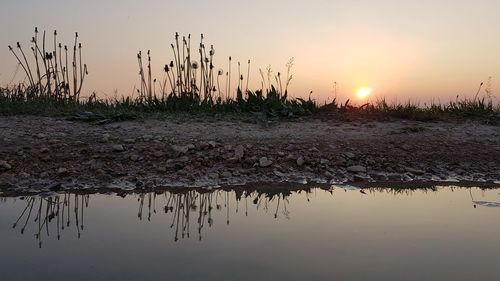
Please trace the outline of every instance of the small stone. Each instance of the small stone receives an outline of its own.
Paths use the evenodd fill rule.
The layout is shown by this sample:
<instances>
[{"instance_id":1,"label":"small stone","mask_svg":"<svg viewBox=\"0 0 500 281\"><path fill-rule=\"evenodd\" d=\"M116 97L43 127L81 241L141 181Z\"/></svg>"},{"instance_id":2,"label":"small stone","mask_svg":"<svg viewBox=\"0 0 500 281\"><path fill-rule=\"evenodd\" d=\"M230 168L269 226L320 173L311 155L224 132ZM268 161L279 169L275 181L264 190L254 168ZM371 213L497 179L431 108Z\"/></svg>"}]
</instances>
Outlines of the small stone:
<instances>
[{"instance_id":1,"label":"small stone","mask_svg":"<svg viewBox=\"0 0 500 281\"><path fill-rule=\"evenodd\" d=\"M284 157L286 155L285 152L281 151L278 151L278 155L281 157Z\"/></svg>"},{"instance_id":2,"label":"small stone","mask_svg":"<svg viewBox=\"0 0 500 281\"><path fill-rule=\"evenodd\" d=\"M208 177L212 179L217 179L219 178L219 174L215 172L212 172L208 174Z\"/></svg>"},{"instance_id":3,"label":"small stone","mask_svg":"<svg viewBox=\"0 0 500 281\"><path fill-rule=\"evenodd\" d=\"M331 179L335 177L334 176L331 172L327 171L325 171L324 174L327 178Z\"/></svg>"},{"instance_id":4,"label":"small stone","mask_svg":"<svg viewBox=\"0 0 500 281\"><path fill-rule=\"evenodd\" d=\"M231 172L227 171L225 171L220 175L224 178L229 178L233 176Z\"/></svg>"},{"instance_id":5,"label":"small stone","mask_svg":"<svg viewBox=\"0 0 500 281\"><path fill-rule=\"evenodd\" d=\"M11 170L12 168L12 166L10 164L3 160L1 160L0 163L0 169L7 170Z\"/></svg>"},{"instance_id":6,"label":"small stone","mask_svg":"<svg viewBox=\"0 0 500 281\"><path fill-rule=\"evenodd\" d=\"M406 144L405 144L401 146L401 150L402 149L406 151L411 150L411 146Z\"/></svg>"},{"instance_id":7,"label":"small stone","mask_svg":"<svg viewBox=\"0 0 500 281\"><path fill-rule=\"evenodd\" d=\"M187 153L189 151L189 147L188 146L184 146L172 145L172 149L176 152L183 154Z\"/></svg>"},{"instance_id":8,"label":"small stone","mask_svg":"<svg viewBox=\"0 0 500 281\"><path fill-rule=\"evenodd\" d=\"M131 155L130 158L130 160L135 162L140 160L140 156L136 155Z\"/></svg>"},{"instance_id":9,"label":"small stone","mask_svg":"<svg viewBox=\"0 0 500 281\"><path fill-rule=\"evenodd\" d=\"M165 153L161 151L155 151L153 154L153 156L157 158L161 158L161 157L165 156Z\"/></svg>"},{"instance_id":10,"label":"small stone","mask_svg":"<svg viewBox=\"0 0 500 281\"><path fill-rule=\"evenodd\" d=\"M108 142L110 140L111 136L110 134L106 133L101 136L101 141L104 142Z\"/></svg>"},{"instance_id":11,"label":"small stone","mask_svg":"<svg viewBox=\"0 0 500 281\"><path fill-rule=\"evenodd\" d=\"M134 139L124 139L124 142L130 144L136 143L134 142L137 140Z\"/></svg>"},{"instance_id":12,"label":"small stone","mask_svg":"<svg viewBox=\"0 0 500 281\"><path fill-rule=\"evenodd\" d=\"M30 177L30 174L25 172L20 172L19 175L20 178L25 179L26 179Z\"/></svg>"},{"instance_id":13,"label":"small stone","mask_svg":"<svg viewBox=\"0 0 500 281\"><path fill-rule=\"evenodd\" d=\"M263 167L268 167L272 165L274 163L271 160L266 157L261 157L259 160L259 166L265 168Z\"/></svg>"},{"instance_id":14,"label":"small stone","mask_svg":"<svg viewBox=\"0 0 500 281\"><path fill-rule=\"evenodd\" d=\"M245 153L245 149L242 145L238 145L234 150L234 154L235 158L240 159L242 159L243 158Z\"/></svg>"},{"instance_id":15,"label":"small stone","mask_svg":"<svg viewBox=\"0 0 500 281\"><path fill-rule=\"evenodd\" d=\"M274 170L273 173L277 176L283 178L286 176L285 174L277 170Z\"/></svg>"},{"instance_id":16,"label":"small stone","mask_svg":"<svg viewBox=\"0 0 500 281\"><path fill-rule=\"evenodd\" d=\"M356 165L354 166L349 166L347 169L347 171L357 173L362 173L366 172L366 168L364 166Z\"/></svg>"},{"instance_id":17,"label":"small stone","mask_svg":"<svg viewBox=\"0 0 500 281\"><path fill-rule=\"evenodd\" d=\"M313 147L309 149L309 152L318 153L320 153L320 150L315 147Z\"/></svg>"},{"instance_id":18,"label":"small stone","mask_svg":"<svg viewBox=\"0 0 500 281\"><path fill-rule=\"evenodd\" d=\"M57 175L62 176L68 174L68 169L61 167L62 168L58 168L56 172Z\"/></svg>"},{"instance_id":19,"label":"small stone","mask_svg":"<svg viewBox=\"0 0 500 281\"><path fill-rule=\"evenodd\" d=\"M24 151L23 150L19 150L15 153L19 156L24 156Z\"/></svg>"},{"instance_id":20,"label":"small stone","mask_svg":"<svg viewBox=\"0 0 500 281\"><path fill-rule=\"evenodd\" d=\"M351 152L347 152L343 154L348 158L351 159L355 158L355 154Z\"/></svg>"},{"instance_id":21,"label":"small stone","mask_svg":"<svg viewBox=\"0 0 500 281\"><path fill-rule=\"evenodd\" d=\"M321 159L320 160L320 164L323 165L327 165L329 162L329 160L323 158Z\"/></svg>"},{"instance_id":22,"label":"small stone","mask_svg":"<svg viewBox=\"0 0 500 281\"><path fill-rule=\"evenodd\" d=\"M48 153L49 152L49 148L45 147L43 147L40 149L40 153Z\"/></svg>"},{"instance_id":23,"label":"small stone","mask_svg":"<svg viewBox=\"0 0 500 281\"><path fill-rule=\"evenodd\" d=\"M111 147L113 152L121 152L125 151L125 149L123 145L119 144L115 145L114 145Z\"/></svg>"},{"instance_id":24,"label":"small stone","mask_svg":"<svg viewBox=\"0 0 500 281\"><path fill-rule=\"evenodd\" d=\"M301 156L297 158L296 162L299 167L304 165L305 164L305 160L304 157Z\"/></svg>"},{"instance_id":25,"label":"small stone","mask_svg":"<svg viewBox=\"0 0 500 281\"><path fill-rule=\"evenodd\" d=\"M46 134L40 133L36 135L38 139L39 137L41 139L46 137Z\"/></svg>"},{"instance_id":26,"label":"small stone","mask_svg":"<svg viewBox=\"0 0 500 281\"><path fill-rule=\"evenodd\" d=\"M405 167L405 171L413 174L420 175L424 174L425 172L421 170L412 168L410 167Z\"/></svg>"},{"instance_id":27,"label":"small stone","mask_svg":"<svg viewBox=\"0 0 500 281\"><path fill-rule=\"evenodd\" d=\"M215 148L217 145L218 144L214 141L208 141L208 145L209 144L211 148Z\"/></svg>"}]
</instances>

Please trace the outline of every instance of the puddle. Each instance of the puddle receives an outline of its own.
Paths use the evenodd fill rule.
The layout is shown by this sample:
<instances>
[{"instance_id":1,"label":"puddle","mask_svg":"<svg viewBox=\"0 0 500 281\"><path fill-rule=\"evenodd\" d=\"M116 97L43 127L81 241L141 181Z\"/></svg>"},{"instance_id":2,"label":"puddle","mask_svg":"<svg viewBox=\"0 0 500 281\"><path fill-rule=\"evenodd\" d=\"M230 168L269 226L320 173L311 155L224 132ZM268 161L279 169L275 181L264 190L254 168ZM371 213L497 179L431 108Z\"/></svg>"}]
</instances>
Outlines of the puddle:
<instances>
[{"instance_id":1,"label":"puddle","mask_svg":"<svg viewBox=\"0 0 500 281\"><path fill-rule=\"evenodd\" d=\"M57 194L53 195L0 198L1 280L305 280L491 280L500 273L498 262L500 258L500 195L497 189L461 188L448 187L412 190L339 188L328 190L314 188L294 191L267 189L259 191L225 190L169 192L137 194Z\"/></svg>"}]
</instances>

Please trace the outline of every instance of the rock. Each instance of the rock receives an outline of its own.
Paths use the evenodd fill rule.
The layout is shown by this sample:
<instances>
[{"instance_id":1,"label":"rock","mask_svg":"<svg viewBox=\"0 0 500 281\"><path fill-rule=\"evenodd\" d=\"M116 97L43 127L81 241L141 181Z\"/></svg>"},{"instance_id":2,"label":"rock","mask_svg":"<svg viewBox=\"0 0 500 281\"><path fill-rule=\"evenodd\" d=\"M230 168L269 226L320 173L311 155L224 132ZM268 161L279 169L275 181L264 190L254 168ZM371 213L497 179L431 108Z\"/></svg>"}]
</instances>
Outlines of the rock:
<instances>
[{"instance_id":1,"label":"rock","mask_svg":"<svg viewBox=\"0 0 500 281\"><path fill-rule=\"evenodd\" d=\"M176 152L183 154L187 153L189 151L190 147L186 145L187 146L172 145L172 149ZM195 146L191 147L194 148L194 147Z\"/></svg>"},{"instance_id":2,"label":"rock","mask_svg":"<svg viewBox=\"0 0 500 281\"><path fill-rule=\"evenodd\" d=\"M211 148L215 148L217 145L218 144L214 141L208 141L208 143Z\"/></svg>"},{"instance_id":3,"label":"rock","mask_svg":"<svg viewBox=\"0 0 500 281\"><path fill-rule=\"evenodd\" d=\"M40 153L48 153L49 152L49 148L45 147L43 147L40 149Z\"/></svg>"},{"instance_id":4,"label":"rock","mask_svg":"<svg viewBox=\"0 0 500 281\"><path fill-rule=\"evenodd\" d=\"M125 149L123 145L119 144L115 145L114 144L111 148L113 152L121 152L125 151Z\"/></svg>"},{"instance_id":5,"label":"rock","mask_svg":"<svg viewBox=\"0 0 500 281\"><path fill-rule=\"evenodd\" d=\"M405 169L404 167L405 171L416 175L421 175L425 173L424 171L417 169L416 169L409 167L405 167Z\"/></svg>"},{"instance_id":6,"label":"rock","mask_svg":"<svg viewBox=\"0 0 500 281\"><path fill-rule=\"evenodd\" d=\"M322 158L320 159L320 163L321 165L325 165L329 164L329 160Z\"/></svg>"},{"instance_id":7,"label":"rock","mask_svg":"<svg viewBox=\"0 0 500 281\"><path fill-rule=\"evenodd\" d=\"M327 171L325 171L324 174L327 178L331 179L335 177L334 176L331 172Z\"/></svg>"},{"instance_id":8,"label":"rock","mask_svg":"<svg viewBox=\"0 0 500 281\"><path fill-rule=\"evenodd\" d=\"M25 172L20 172L18 176L22 179L26 179L30 177L30 174Z\"/></svg>"},{"instance_id":9,"label":"rock","mask_svg":"<svg viewBox=\"0 0 500 281\"><path fill-rule=\"evenodd\" d=\"M354 166L349 166L347 169L347 171L355 173L362 173L366 172L366 168L364 166L356 165Z\"/></svg>"},{"instance_id":10,"label":"rock","mask_svg":"<svg viewBox=\"0 0 500 281\"><path fill-rule=\"evenodd\" d=\"M296 162L299 167L304 165L305 161L304 157L301 156L297 158Z\"/></svg>"},{"instance_id":11,"label":"rock","mask_svg":"<svg viewBox=\"0 0 500 281\"><path fill-rule=\"evenodd\" d=\"M261 157L259 160L259 166L265 168L263 167L268 167L272 165L274 163L271 160L266 157Z\"/></svg>"},{"instance_id":12,"label":"rock","mask_svg":"<svg viewBox=\"0 0 500 281\"><path fill-rule=\"evenodd\" d=\"M284 157L286 154L282 151L278 151L278 155L281 157Z\"/></svg>"},{"instance_id":13,"label":"rock","mask_svg":"<svg viewBox=\"0 0 500 281\"><path fill-rule=\"evenodd\" d=\"M165 156L165 153L161 151L155 151L153 154L153 156L157 158L161 158L161 157Z\"/></svg>"},{"instance_id":14,"label":"rock","mask_svg":"<svg viewBox=\"0 0 500 281\"><path fill-rule=\"evenodd\" d=\"M212 172L208 174L208 177L212 179L217 179L219 178L219 174L215 172Z\"/></svg>"},{"instance_id":15,"label":"rock","mask_svg":"<svg viewBox=\"0 0 500 281\"><path fill-rule=\"evenodd\" d=\"M401 149L407 151L411 150L412 147L409 145L405 144L401 146Z\"/></svg>"},{"instance_id":16,"label":"rock","mask_svg":"<svg viewBox=\"0 0 500 281\"><path fill-rule=\"evenodd\" d=\"M56 171L56 174L60 176L67 175L68 173L68 169L61 167L62 168L58 168Z\"/></svg>"},{"instance_id":17,"label":"rock","mask_svg":"<svg viewBox=\"0 0 500 281\"><path fill-rule=\"evenodd\" d=\"M42 139L46 137L46 134L40 133L36 135L38 139L39 138Z\"/></svg>"},{"instance_id":18,"label":"rock","mask_svg":"<svg viewBox=\"0 0 500 281\"><path fill-rule=\"evenodd\" d=\"M104 142L108 142L110 140L111 136L110 134L106 133L101 136L101 141Z\"/></svg>"},{"instance_id":19,"label":"rock","mask_svg":"<svg viewBox=\"0 0 500 281\"><path fill-rule=\"evenodd\" d=\"M309 152L318 153L320 153L320 150L315 147L313 147L309 149Z\"/></svg>"},{"instance_id":20,"label":"rock","mask_svg":"<svg viewBox=\"0 0 500 281\"><path fill-rule=\"evenodd\" d=\"M227 171L225 171L220 175L224 178L229 178L233 176L231 172Z\"/></svg>"},{"instance_id":21,"label":"rock","mask_svg":"<svg viewBox=\"0 0 500 281\"><path fill-rule=\"evenodd\" d=\"M351 159L355 158L355 154L351 152L347 152L343 154L348 158Z\"/></svg>"},{"instance_id":22,"label":"rock","mask_svg":"<svg viewBox=\"0 0 500 281\"><path fill-rule=\"evenodd\" d=\"M245 148L241 145L237 145L239 146L235 147L234 152L234 157L240 160L241 159L243 158L245 153Z\"/></svg>"},{"instance_id":23,"label":"rock","mask_svg":"<svg viewBox=\"0 0 500 281\"><path fill-rule=\"evenodd\" d=\"M0 169L5 170L11 170L12 168L12 166L10 164L3 160L1 160L0 163Z\"/></svg>"},{"instance_id":24,"label":"rock","mask_svg":"<svg viewBox=\"0 0 500 281\"><path fill-rule=\"evenodd\" d=\"M274 170L273 173L277 176L283 178L287 176L283 173L277 170Z\"/></svg>"},{"instance_id":25,"label":"rock","mask_svg":"<svg viewBox=\"0 0 500 281\"><path fill-rule=\"evenodd\" d=\"M136 155L131 155L130 158L130 160L135 162L140 160L140 156Z\"/></svg>"},{"instance_id":26,"label":"rock","mask_svg":"<svg viewBox=\"0 0 500 281\"><path fill-rule=\"evenodd\" d=\"M353 177L353 181L356 182L362 182L370 180L370 177L364 174L355 174Z\"/></svg>"},{"instance_id":27,"label":"rock","mask_svg":"<svg viewBox=\"0 0 500 281\"><path fill-rule=\"evenodd\" d=\"M24 156L24 151L21 149L19 150L15 153L19 156Z\"/></svg>"},{"instance_id":28,"label":"rock","mask_svg":"<svg viewBox=\"0 0 500 281\"><path fill-rule=\"evenodd\" d=\"M132 144L136 142L136 140L134 139L124 139L124 142L130 144Z\"/></svg>"}]
</instances>

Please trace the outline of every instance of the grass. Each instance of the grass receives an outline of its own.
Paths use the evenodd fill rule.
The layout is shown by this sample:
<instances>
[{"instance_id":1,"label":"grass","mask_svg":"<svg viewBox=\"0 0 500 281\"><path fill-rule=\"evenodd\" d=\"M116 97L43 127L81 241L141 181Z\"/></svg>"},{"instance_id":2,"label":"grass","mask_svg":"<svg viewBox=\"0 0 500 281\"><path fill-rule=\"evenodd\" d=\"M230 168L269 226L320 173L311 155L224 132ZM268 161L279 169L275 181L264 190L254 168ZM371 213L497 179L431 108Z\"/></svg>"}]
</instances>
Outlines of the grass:
<instances>
[{"instance_id":1,"label":"grass","mask_svg":"<svg viewBox=\"0 0 500 281\"><path fill-rule=\"evenodd\" d=\"M251 61L247 62L246 75L242 75L241 62L236 62L238 82L236 86L232 85L233 69L233 59L229 57L227 63L227 71L216 69L213 63L215 54L214 46L205 47L204 36L200 35L200 42L193 49L190 35L181 38L177 32L171 46L173 60L165 65L162 79L152 78L152 60L150 51L137 53L140 83L140 87L136 89L137 97L130 96L112 99L102 99L93 94L86 98L81 98L81 90L88 72L87 67L82 60L82 48L77 32L73 42L72 51L58 42L57 32L54 31L49 52L45 31L40 39L37 28L31 40L31 52L27 53L19 43L9 49L17 60L25 75L24 81L15 86L0 87L0 115L23 114L58 115L78 115L90 120L110 117L117 120L137 116L156 114L182 113L195 114L235 114L256 113L265 117L290 117L311 115L322 116L341 120L398 118L425 121L441 120L450 118L469 119L479 119L491 124L500 124L500 104L494 104L490 78L483 97L479 98L482 88L482 83L473 99L457 99L446 104L438 104L422 105L415 103L388 104L385 99L359 106L352 105L349 100L342 104L335 100L328 104L320 105L313 99L291 98L287 95L292 76L293 58L286 64L286 76L278 72L274 77L269 66L265 71L259 69L261 80L261 89L252 91L248 88L250 77Z\"/></svg>"}]
</instances>

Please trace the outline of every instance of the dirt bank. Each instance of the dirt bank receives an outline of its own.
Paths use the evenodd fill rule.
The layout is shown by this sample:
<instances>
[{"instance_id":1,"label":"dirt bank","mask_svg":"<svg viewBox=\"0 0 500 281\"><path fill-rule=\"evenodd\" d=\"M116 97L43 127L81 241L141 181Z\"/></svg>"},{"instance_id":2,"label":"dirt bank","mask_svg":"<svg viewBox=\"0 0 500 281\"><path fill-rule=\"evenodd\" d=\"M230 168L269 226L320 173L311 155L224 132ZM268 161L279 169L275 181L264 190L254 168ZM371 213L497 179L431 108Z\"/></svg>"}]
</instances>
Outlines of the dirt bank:
<instances>
[{"instance_id":1,"label":"dirt bank","mask_svg":"<svg viewBox=\"0 0 500 281\"><path fill-rule=\"evenodd\" d=\"M253 122L249 120L216 120L210 117L195 120L177 117L149 120L140 120L100 125L89 123L68 121L64 118L53 118L33 116L0 117L0 191L13 190L36 191L95 188L99 187L128 189L160 187L207 187L248 183L290 181L297 182L316 181L333 183L382 181L438 181L443 180L489 182L500 182L500 127L484 125L474 122L444 122L428 123L405 121L373 122L341 122L312 119L274 122Z\"/></svg>"}]
</instances>

